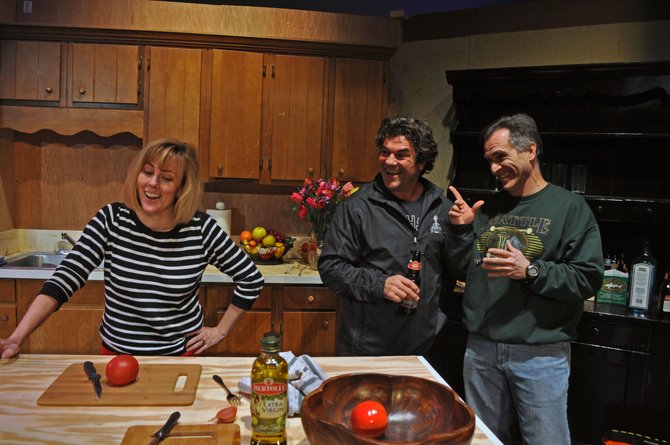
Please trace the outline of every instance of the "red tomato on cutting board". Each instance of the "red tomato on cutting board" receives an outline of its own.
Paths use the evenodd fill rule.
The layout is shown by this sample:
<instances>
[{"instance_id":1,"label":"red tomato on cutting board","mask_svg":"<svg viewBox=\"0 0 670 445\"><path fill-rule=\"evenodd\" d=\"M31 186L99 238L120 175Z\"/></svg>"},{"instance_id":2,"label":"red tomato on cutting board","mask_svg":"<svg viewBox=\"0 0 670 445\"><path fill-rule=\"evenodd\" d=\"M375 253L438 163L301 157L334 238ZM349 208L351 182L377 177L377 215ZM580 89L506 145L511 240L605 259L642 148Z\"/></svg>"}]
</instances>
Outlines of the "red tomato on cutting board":
<instances>
[{"instance_id":1,"label":"red tomato on cutting board","mask_svg":"<svg viewBox=\"0 0 670 445\"><path fill-rule=\"evenodd\" d=\"M139 370L139 363L133 356L124 354L125 355L118 355L110 360L107 365L105 371L108 383L115 386L121 386L129 384L136 380Z\"/></svg>"},{"instance_id":2,"label":"red tomato on cutting board","mask_svg":"<svg viewBox=\"0 0 670 445\"><path fill-rule=\"evenodd\" d=\"M388 415L383 405L378 402L371 400L366 400L356 405L352 411L351 416L351 420L352 430L357 434L368 437L375 438L380 437L385 431L388 425Z\"/></svg>"}]
</instances>

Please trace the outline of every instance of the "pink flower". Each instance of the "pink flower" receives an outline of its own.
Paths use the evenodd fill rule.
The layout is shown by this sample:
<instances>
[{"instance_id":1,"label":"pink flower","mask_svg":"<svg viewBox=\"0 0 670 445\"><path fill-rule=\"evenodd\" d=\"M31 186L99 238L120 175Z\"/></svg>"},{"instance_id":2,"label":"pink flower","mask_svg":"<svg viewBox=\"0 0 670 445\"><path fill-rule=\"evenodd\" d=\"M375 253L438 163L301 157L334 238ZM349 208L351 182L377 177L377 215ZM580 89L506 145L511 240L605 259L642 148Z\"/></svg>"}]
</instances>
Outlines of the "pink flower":
<instances>
[{"instance_id":1,"label":"pink flower","mask_svg":"<svg viewBox=\"0 0 670 445\"><path fill-rule=\"evenodd\" d=\"M303 198L300 193L296 192L293 192L290 198L296 204L301 204L303 200Z\"/></svg>"},{"instance_id":2,"label":"pink flower","mask_svg":"<svg viewBox=\"0 0 670 445\"><path fill-rule=\"evenodd\" d=\"M298 210L298 214L300 218L304 219L306 218L308 213L307 208L303 205L301 204Z\"/></svg>"},{"instance_id":3,"label":"pink flower","mask_svg":"<svg viewBox=\"0 0 670 445\"><path fill-rule=\"evenodd\" d=\"M342 190L345 194L350 192L354 187L352 183L351 182L347 182L342 188Z\"/></svg>"},{"instance_id":4,"label":"pink flower","mask_svg":"<svg viewBox=\"0 0 670 445\"><path fill-rule=\"evenodd\" d=\"M315 199L312 197L308 197L307 199L306 197L305 203L310 207L317 207L317 203Z\"/></svg>"}]
</instances>

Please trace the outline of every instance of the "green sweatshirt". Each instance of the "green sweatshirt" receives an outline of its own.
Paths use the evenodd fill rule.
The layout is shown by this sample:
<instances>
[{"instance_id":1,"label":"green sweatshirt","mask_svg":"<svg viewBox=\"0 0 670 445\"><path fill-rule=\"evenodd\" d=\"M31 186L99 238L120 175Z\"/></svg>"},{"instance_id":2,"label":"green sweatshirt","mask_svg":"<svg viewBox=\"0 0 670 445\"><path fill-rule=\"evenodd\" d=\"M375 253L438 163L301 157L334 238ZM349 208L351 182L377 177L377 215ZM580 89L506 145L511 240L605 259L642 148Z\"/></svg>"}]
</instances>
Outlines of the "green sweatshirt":
<instances>
[{"instance_id":1,"label":"green sweatshirt","mask_svg":"<svg viewBox=\"0 0 670 445\"><path fill-rule=\"evenodd\" d=\"M576 338L576 327L583 312L583 300L594 295L602 283L604 270L600 232L594 216L583 197L559 187L550 184L539 192L525 197L514 197L502 192L486 200L472 225L450 225L447 234L446 253L453 268L467 275L463 304L464 322L469 331L499 342L521 344L544 344ZM485 256L488 248L505 248L507 240L522 251L529 261L537 261L540 267L539 277L531 284L507 278L488 278L486 270L475 264L475 259Z\"/></svg>"}]
</instances>

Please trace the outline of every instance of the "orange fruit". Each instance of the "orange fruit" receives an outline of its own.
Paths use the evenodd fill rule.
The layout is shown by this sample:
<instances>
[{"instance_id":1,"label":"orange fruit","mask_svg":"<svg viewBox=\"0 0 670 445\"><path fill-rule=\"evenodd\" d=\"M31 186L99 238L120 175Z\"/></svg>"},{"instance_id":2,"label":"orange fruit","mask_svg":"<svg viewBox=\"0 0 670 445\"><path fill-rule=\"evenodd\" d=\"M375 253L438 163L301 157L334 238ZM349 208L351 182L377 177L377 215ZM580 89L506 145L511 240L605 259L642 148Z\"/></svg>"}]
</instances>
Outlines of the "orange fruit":
<instances>
[{"instance_id":1,"label":"orange fruit","mask_svg":"<svg viewBox=\"0 0 670 445\"><path fill-rule=\"evenodd\" d=\"M251 231L245 230L241 232L240 237L240 241L250 241L253 239Z\"/></svg>"}]
</instances>

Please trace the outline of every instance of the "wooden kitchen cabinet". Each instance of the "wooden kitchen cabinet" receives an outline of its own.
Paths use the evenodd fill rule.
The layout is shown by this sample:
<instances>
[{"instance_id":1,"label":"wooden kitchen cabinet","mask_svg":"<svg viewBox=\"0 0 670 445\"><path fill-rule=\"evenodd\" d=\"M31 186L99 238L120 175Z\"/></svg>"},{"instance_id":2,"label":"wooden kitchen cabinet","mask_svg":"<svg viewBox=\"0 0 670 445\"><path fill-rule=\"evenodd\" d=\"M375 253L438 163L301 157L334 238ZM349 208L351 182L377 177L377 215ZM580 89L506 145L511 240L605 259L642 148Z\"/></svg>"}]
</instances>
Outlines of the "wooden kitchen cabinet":
<instances>
[{"instance_id":1,"label":"wooden kitchen cabinet","mask_svg":"<svg viewBox=\"0 0 670 445\"><path fill-rule=\"evenodd\" d=\"M139 46L135 45L85 44L73 43L72 48L72 68L71 101L74 106L93 104L109 104L137 106L140 93L140 66Z\"/></svg>"},{"instance_id":2,"label":"wooden kitchen cabinet","mask_svg":"<svg viewBox=\"0 0 670 445\"><path fill-rule=\"evenodd\" d=\"M146 51L148 80L145 95L145 117L146 123L144 140L148 142L161 138L174 138L194 145L196 149L200 149L200 128L202 65L202 49L173 48L167 47L149 47Z\"/></svg>"},{"instance_id":3,"label":"wooden kitchen cabinet","mask_svg":"<svg viewBox=\"0 0 670 445\"><path fill-rule=\"evenodd\" d=\"M211 355L242 356L256 356L260 349L260 340L265 333L273 329L282 334L282 351L291 350L295 355L307 354L317 356L335 356L335 342L337 297L328 288L317 286L286 286L278 284L265 285L259 299L227 337L215 347L207 352ZM234 285L216 285L208 284L205 308L207 326L215 326L224 314L233 297Z\"/></svg>"},{"instance_id":4,"label":"wooden kitchen cabinet","mask_svg":"<svg viewBox=\"0 0 670 445\"><path fill-rule=\"evenodd\" d=\"M100 336L98 331L104 308L104 283L100 281L90 281L76 293L69 302L61 306L59 310L53 314L37 329L32 333L22 346L22 352L38 354L99 354L101 345ZM43 285L43 280L16 280L17 311L18 319L22 319L33 300Z\"/></svg>"},{"instance_id":5,"label":"wooden kitchen cabinet","mask_svg":"<svg viewBox=\"0 0 670 445\"><path fill-rule=\"evenodd\" d=\"M337 58L335 62L335 88L333 120L332 159L330 163L331 175L345 181L369 182L376 175L378 168L375 155L375 135L381 121L387 115L387 65L386 61L345 58Z\"/></svg>"},{"instance_id":6,"label":"wooden kitchen cabinet","mask_svg":"<svg viewBox=\"0 0 670 445\"><path fill-rule=\"evenodd\" d=\"M0 99L24 101L43 101L48 103L52 102L59 103L61 96L61 44L57 42L2 40L0 44Z\"/></svg>"},{"instance_id":7,"label":"wooden kitchen cabinet","mask_svg":"<svg viewBox=\"0 0 670 445\"><path fill-rule=\"evenodd\" d=\"M284 289L282 322L283 340L283 350L290 350L297 355L306 354L314 356L335 356L337 295L325 287L286 286Z\"/></svg>"},{"instance_id":8,"label":"wooden kitchen cabinet","mask_svg":"<svg viewBox=\"0 0 670 445\"><path fill-rule=\"evenodd\" d=\"M14 330L16 326L16 309L15 286L15 280L0 280L0 338L7 338Z\"/></svg>"},{"instance_id":9,"label":"wooden kitchen cabinet","mask_svg":"<svg viewBox=\"0 0 670 445\"><path fill-rule=\"evenodd\" d=\"M226 338L214 347L209 349L205 354L209 355L238 356L253 356L258 355L260 348L260 341L264 333L271 330L273 300L272 295L273 287L266 286L262 291L260 296L253 306L252 310L248 311ZM205 306L206 326L213 327L217 325L233 299L234 285L212 285L208 284L206 301Z\"/></svg>"},{"instance_id":10,"label":"wooden kitchen cabinet","mask_svg":"<svg viewBox=\"0 0 670 445\"><path fill-rule=\"evenodd\" d=\"M326 59L322 57L286 55L220 50L213 50L210 137L210 160L209 175L213 178L248 179L257 181L261 184L269 184L303 180L309 174L322 175L321 156L325 121Z\"/></svg>"}]
</instances>

